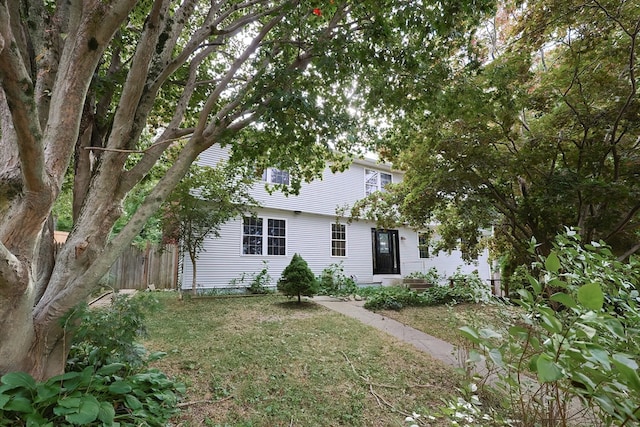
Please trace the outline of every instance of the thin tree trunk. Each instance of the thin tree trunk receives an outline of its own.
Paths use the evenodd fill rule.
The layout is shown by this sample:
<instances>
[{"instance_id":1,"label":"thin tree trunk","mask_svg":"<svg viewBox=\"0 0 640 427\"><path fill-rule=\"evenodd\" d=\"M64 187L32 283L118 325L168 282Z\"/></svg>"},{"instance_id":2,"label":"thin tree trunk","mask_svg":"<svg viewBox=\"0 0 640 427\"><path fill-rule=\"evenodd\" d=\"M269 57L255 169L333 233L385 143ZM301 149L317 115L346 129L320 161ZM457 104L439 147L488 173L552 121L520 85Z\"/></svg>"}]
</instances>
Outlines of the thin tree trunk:
<instances>
[{"instance_id":1,"label":"thin tree trunk","mask_svg":"<svg viewBox=\"0 0 640 427\"><path fill-rule=\"evenodd\" d=\"M194 253L189 252L190 257L192 264L193 269L192 284L192 291L193 295L197 295L197 283L196 272L197 268L196 263L196 258Z\"/></svg>"}]
</instances>

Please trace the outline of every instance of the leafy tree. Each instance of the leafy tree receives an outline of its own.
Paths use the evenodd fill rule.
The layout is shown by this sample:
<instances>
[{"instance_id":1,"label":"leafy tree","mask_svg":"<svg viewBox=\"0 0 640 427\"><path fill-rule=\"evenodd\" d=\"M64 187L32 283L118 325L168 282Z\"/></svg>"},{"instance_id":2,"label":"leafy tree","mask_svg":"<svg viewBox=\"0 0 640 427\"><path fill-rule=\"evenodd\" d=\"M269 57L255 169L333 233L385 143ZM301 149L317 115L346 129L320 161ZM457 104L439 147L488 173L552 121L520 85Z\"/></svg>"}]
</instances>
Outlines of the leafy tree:
<instances>
[{"instance_id":1,"label":"leafy tree","mask_svg":"<svg viewBox=\"0 0 640 427\"><path fill-rule=\"evenodd\" d=\"M377 195L359 209L375 216L382 196L399 207L403 219L418 227L436 220L440 223L441 248L452 249L462 240L466 254L477 252L482 241L479 229L492 228L496 231L493 246L500 256L507 273L531 257L526 244L535 237L540 254L548 253L555 235L568 226L578 227L586 241L603 239L623 259L640 249L640 182L638 178L640 129L639 121L637 40L640 33L637 3L615 1L533 1L519 8L507 4L492 21L494 32L477 32L473 43L460 49L458 59L440 62L438 79L427 72L411 81L421 82L404 107L404 117L396 121L389 138L394 142L383 153L395 158L398 166L407 170L404 182L386 195Z\"/></svg>"},{"instance_id":2,"label":"leafy tree","mask_svg":"<svg viewBox=\"0 0 640 427\"><path fill-rule=\"evenodd\" d=\"M244 170L221 163L215 167L201 166L193 164L187 174L172 192L163 208L163 221L165 233L165 238L179 242L189 255L193 269L192 289L195 294L197 285L196 274L196 262L199 254L203 249L205 238L212 234L217 236L220 226L230 219L247 212L259 204L248 193L251 185L255 180L246 169Z\"/></svg>"},{"instance_id":3,"label":"leafy tree","mask_svg":"<svg viewBox=\"0 0 640 427\"><path fill-rule=\"evenodd\" d=\"M290 297L297 296L298 303L301 303L301 296L314 296L318 291L318 282L315 276L308 266L307 262L297 253L292 258L291 262L284 270L277 284L277 289L281 292Z\"/></svg>"},{"instance_id":4,"label":"leafy tree","mask_svg":"<svg viewBox=\"0 0 640 427\"><path fill-rule=\"evenodd\" d=\"M84 300L126 246L136 237L187 172L199 154L215 144L230 147L232 162L253 168L271 166L291 171L292 189L320 174L327 159L334 159L365 139L376 123L371 114L384 110L379 95L391 85L397 86L396 75L414 72L417 57L441 57L491 5L491 0L465 0L453 3L376 0L322 2L311 0L199 1L195 0L28 2L0 1L0 374L23 369L39 380L61 373L68 348L59 320L71 307ZM54 261L49 217L69 167L73 169L73 223L69 237ZM149 176L171 146L178 146L178 153L116 235L112 233L126 196Z\"/></svg>"}]
</instances>

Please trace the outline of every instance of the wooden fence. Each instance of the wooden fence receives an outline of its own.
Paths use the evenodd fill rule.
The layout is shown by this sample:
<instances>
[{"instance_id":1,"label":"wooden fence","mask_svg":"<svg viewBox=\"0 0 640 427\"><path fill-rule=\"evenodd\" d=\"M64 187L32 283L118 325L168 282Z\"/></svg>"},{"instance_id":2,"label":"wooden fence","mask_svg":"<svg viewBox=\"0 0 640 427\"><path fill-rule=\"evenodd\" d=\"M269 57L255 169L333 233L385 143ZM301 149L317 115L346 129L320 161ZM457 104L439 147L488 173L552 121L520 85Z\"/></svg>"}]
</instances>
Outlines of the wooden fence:
<instances>
[{"instance_id":1,"label":"wooden fence","mask_svg":"<svg viewBox=\"0 0 640 427\"><path fill-rule=\"evenodd\" d=\"M179 253L177 245L170 244L164 246L150 245L142 249L131 246L125 250L112 266L103 281L104 285L108 286L114 289L133 289L144 290L149 288L162 289L176 289L177 285L179 262ZM62 248L62 243L56 243L54 254Z\"/></svg>"},{"instance_id":2,"label":"wooden fence","mask_svg":"<svg viewBox=\"0 0 640 427\"><path fill-rule=\"evenodd\" d=\"M163 289L176 289L178 272L178 245L167 245L163 246L149 245L144 250L131 246L125 250L112 266L105 280L109 286L115 289L135 289L144 290L148 288Z\"/></svg>"}]
</instances>

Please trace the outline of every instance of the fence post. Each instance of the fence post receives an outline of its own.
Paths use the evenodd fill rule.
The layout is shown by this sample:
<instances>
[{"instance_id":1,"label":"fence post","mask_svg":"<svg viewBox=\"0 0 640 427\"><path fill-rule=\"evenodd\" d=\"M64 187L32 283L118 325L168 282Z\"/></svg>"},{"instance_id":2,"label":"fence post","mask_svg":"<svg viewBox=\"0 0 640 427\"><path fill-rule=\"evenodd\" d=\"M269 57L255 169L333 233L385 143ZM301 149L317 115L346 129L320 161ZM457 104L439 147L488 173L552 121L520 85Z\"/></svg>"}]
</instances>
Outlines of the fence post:
<instances>
[{"instance_id":1,"label":"fence post","mask_svg":"<svg viewBox=\"0 0 640 427\"><path fill-rule=\"evenodd\" d=\"M149 241L147 241L146 245L144 259L143 257L144 262L143 277L144 289L146 290L149 286L150 264L150 256L151 246Z\"/></svg>"}]
</instances>

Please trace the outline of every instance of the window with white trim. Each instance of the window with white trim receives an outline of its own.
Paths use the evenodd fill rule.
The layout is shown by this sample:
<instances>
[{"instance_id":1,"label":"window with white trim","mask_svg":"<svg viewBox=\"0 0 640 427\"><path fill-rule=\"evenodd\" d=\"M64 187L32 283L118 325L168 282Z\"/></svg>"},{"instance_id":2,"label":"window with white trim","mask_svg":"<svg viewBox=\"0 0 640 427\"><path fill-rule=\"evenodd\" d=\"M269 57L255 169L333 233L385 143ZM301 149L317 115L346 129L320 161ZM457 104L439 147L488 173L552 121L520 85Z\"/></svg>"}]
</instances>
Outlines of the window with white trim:
<instances>
[{"instance_id":1,"label":"window with white trim","mask_svg":"<svg viewBox=\"0 0 640 427\"><path fill-rule=\"evenodd\" d=\"M285 220L277 219L267 219L267 230L268 234L267 243L267 255L286 255L286 227Z\"/></svg>"},{"instance_id":2,"label":"window with white trim","mask_svg":"<svg viewBox=\"0 0 640 427\"><path fill-rule=\"evenodd\" d=\"M253 217L243 217L242 248L242 255L286 255L286 221L282 219L278 219L266 218L268 219Z\"/></svg>"},{"instance_id":3,"label":"window with white trim","mask_svg":"<svg viewBox=\"0 0 640 427\"><path fill-rule=\"evenodd\" d=\"M429 233L427 232L418 232L418 240L419 258L429 258Z\"/></svg>"},{"instance_id":4,"label":"window with white trim","mask_svg":"<svg viewBox=\"0 0 640 427\"><path fill-rule=\"evenodd\" d=\"M280 184L289 185L290 179L289 172L281 170L274 168L268 168L263 171L262 177L262 181L273 184Z\"/></svg>"},{"instance_id":5,"label":"window with white trim","mask_svg":"<svg viewBox=\"0 0 640 427\"><path fill-rule=\"evenodd\" d=\"M382 191L386 185L392 182L392 174L370 169L365 169L365 195L369 195L376 191Z\"/></svg>"},{"instance_id":6,"label":"window with white trim","mask_svg":"<svg viewBox=\"0 0 640 427\"><path fill-rule=\"evenodd\" d=\"M246 255L250 254L253 255L261 255L263 252L263 218L244 217L243 225L242 248L242 253Z\"/></svg>"},{"instance_id":7,"label":"window with white trim","mask_svg":"<svg viewBox=\"0 0 640 427\"><path fill-rule=\"evenodd\" d=\"M346 225L338 223L331 223L331 256L338 257L346 257Z\"/></svg>"}]
</instances>

